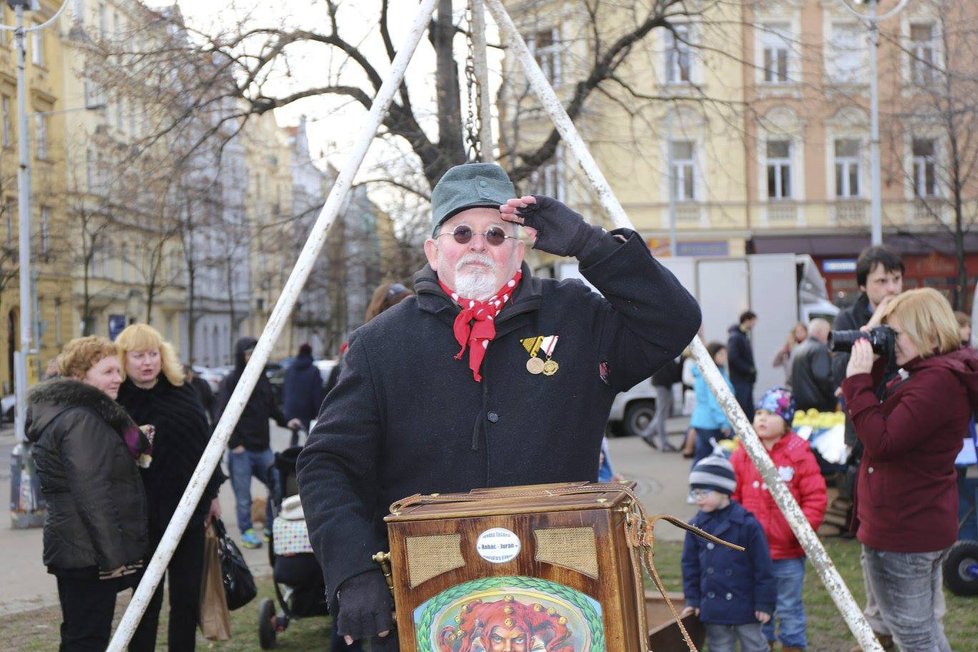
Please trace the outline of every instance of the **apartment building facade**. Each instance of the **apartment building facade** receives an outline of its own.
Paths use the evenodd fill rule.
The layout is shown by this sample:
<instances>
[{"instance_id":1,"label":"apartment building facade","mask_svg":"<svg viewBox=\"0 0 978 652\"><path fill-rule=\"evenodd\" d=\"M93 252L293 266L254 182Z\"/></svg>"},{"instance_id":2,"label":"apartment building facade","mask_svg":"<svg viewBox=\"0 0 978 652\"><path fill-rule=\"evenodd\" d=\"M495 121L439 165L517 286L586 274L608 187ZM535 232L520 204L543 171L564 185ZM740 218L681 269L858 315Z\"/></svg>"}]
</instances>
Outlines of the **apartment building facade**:
<instances>
[{"instance_id":1,"label":"apartment building facade","mask_svg":"<svg viewBox=\"0 0 978 652\"><path fill-rule=\"evenodd\" d=\"M869 48L867 23L839 0L760 0L738 3L703 2L679 4L667 19L633 44L612 78L590 97L576 124L632 220L658 255L669 255L671 224L675 224L677 255L737 256L746 253L792 252L812 254L823 268L836 300L846 302L856 290L852 278L855 257L869 243L871 193ZM978 7L962 0L919 0L879 24L878 61L883 240L904 255L910 287L925 284L970 297L978 267L978 241L968 232L975 220L978 189L972 170L977 154L969 136L978 107L971 68L978 49ZM624 31L635 30L649 9L641 4L597 4L591 13L576 3L530 1L506 3L539 63L566 105L583 73ZM503 155L513 150L512 143L542 139L550 129L547 119L517 79L523 76L512 59L505 60L500 125ZM601 219L565 149L530 179L532 187L557 192ZM966 288L957 284L957 253L965 261L970 280ZM898 3L881 0L880 15Z\"/></svg>"}]
</instances>

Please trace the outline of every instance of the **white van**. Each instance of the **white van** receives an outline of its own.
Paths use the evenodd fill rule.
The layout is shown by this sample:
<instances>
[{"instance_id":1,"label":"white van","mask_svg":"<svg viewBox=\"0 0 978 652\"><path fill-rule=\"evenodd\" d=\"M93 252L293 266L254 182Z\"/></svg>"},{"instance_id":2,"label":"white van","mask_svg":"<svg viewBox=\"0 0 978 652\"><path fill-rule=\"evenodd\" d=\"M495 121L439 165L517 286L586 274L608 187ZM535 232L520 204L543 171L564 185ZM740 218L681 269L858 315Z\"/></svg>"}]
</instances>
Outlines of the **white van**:
<instances>
[{"instance_id":1,"label":"white van","mask_svg":"<svg viewBox=\"0 0 978 652\"><path fill-rule=\"evenodd\" d=\"M639 435L649 424L655 415L655 391L650 379L644 379L628 390L618 394L613 402L609 415L609 424L613 434L629 436Z\"/></svg>"}]
</instances>

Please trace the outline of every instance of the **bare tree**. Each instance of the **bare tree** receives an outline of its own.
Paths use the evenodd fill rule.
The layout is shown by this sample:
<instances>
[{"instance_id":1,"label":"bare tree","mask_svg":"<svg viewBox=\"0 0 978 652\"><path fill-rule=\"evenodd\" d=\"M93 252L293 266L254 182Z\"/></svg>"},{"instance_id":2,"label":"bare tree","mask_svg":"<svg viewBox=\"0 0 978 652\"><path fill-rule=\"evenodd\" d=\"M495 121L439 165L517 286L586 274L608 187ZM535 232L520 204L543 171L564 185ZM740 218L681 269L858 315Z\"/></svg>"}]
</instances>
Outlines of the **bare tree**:
<instances>
[{"instance_id":1,"label":"bare tree","mask_svg":"<svg viewBox=\"0 0 978 652\"><path fill-rule=\"evenodd\" d=\"M283 21L279 26L241 24L220 34L204 34L188 29L177 12L156 15L156 20L173 23L191 38L173 40L150 51L139 51L127 43L125 48L105 51L99 77L115 84L126 78L143 80L159 77L166 68L198 71L180 87L186 111L158 124L157 135L191 128L196 112L211 110L226 98L234 98L238 108L221 118L240 129L249 117L316 97L332 98L369 108L396 53L392 28L400 16L389 0L378 0L375 14L332 0L322 3L323 19L296 26ZM458 47L468 25L452 12L452 0L440 0L429 30L429 44L435 53L434 107L423 99L432 93L429 84L414 90L405 81L383 122L384 134L406 141L416 158L430 188L448 168L466 160L459 76L460 65ZM652 3L634 3L625 21L620 5L600 0L588 0L581 5L590 18L590 52L567 80L568 95L566 109L573 120L583 114L590 96L628 87L619 73L637 46L657 28L669 28L673 20L698 18L721 0L662 0ZM522 180L554 155L560 136L553 128L542 141L526 152L518 142L506 153L514 179ZM328 63L323 78L300 83L293 74L304 56ZM376 23L367 35L362 33L364 13L375 17Z\"/></svg>"},{"instance_id":2,"label":"bare tree","mask_svg":"<svg viewBox=\"0 0 978 652\"><path fill-rule=\"evenodd\" d=\"M915 218L946 237L936 239L914 234L936 248L944 248L949 239L956 264L956 278L951 298L954 309L963 310L967 299L966 237L975 228L978 212L974 199L978 188L978 77L974 65L978 52L978 8L972 3L957 2L945 11L935 12L933 21L912 22L909 43L897 41L913 90L913 94L893 110L893 125L900 125L899 133L890 132L892 145L897 152L904 151L909 155L900 156L901 165L897 171L900 183L911 190L915 199Z\"/></svg>"}]
</instances>

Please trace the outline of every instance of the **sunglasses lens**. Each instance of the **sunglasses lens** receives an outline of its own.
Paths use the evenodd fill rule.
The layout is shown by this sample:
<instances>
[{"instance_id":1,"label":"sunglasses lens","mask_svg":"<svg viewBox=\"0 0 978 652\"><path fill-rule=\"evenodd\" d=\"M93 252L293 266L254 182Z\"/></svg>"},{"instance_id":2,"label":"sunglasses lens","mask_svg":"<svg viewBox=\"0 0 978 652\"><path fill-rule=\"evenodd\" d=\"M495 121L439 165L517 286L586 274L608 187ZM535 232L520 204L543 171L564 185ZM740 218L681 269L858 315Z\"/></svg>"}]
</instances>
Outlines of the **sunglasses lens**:
<instances>
[{"instance_id":1,"label":"sunglasses lens","mask_svg":"<svg viewBox=\"0 0 978 652\"><path fill-rule=\"evenodd\" d=\"M493 246L499 246L503 244L506 238L505 233L501 228L493 226L488 229L485 234L486 241Z\"/></svg>"},{"instance_id":2,"label":"sunglasses lens","mask_svg":"<svg viewBox=\"0 0 978 652\"><path fill-rule=\"evenodd\" d=\"M471 239L473 235L472 229L470 227L463 225L459 225L452 233L455 241L459 244L467 244Z\"/></svg>"}]
</instances>

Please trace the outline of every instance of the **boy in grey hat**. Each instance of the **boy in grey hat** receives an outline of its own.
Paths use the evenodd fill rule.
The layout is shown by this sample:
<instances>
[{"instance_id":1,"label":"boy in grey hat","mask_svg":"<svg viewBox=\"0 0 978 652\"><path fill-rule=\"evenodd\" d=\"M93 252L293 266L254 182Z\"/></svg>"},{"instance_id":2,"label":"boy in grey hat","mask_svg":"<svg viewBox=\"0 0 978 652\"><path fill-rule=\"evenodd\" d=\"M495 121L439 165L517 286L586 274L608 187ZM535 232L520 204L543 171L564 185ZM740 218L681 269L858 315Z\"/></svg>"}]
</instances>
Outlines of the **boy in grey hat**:
<instances>
[{"instance_id":1,"label":"boy in grey hat","mask_svg":"<svg viewBox=\"0 0 978 652\"><path fill-rule=\"evenodd\" d=\"M615 394L634 385L681 352L701 323L698 305L671 273L654 260L640 235L624 228L612 232L587 224L581 216L551 197L519 195L503 169L495 164L453 166L440 180L432 192L432 235L423 243L428 265L414 276L415 294L358 329L352 336L341 376L322 408L297 465L300 490L312 544L324 570L331 613L336 614L338 631L353 641L391 631L391 594L372 554L389 548L383 518L392 502L414 493L459 492L475 488L596 479L604 427ZM527 245L557 256L577 257L582 275L602 293L593 292L577 280L560 281L534 277L523 260ZM387 635L383 647L396 646Z\"/></svg>"},{"instance_id":2,"label":"boy in grey hat","mask_svg":"<svg viewBox=\"0 0 978 652\"><path fill-rule=\"evenodd\" d=\"M682 555L683 586L686 606L681 615L696 614L705 625L708 647L711 652L734 652L739 640L741 652L768 652L769 646L761 625L769 621L775 605L776 587L764 531L752 514L730 498L736 486L734 469L724 456L713 454L697 462L690 474L691 494L700 510L689 523L730 543L745 547L743 552L709 542L690 533L686 535Z\"/></svg>"}]
</instances>

